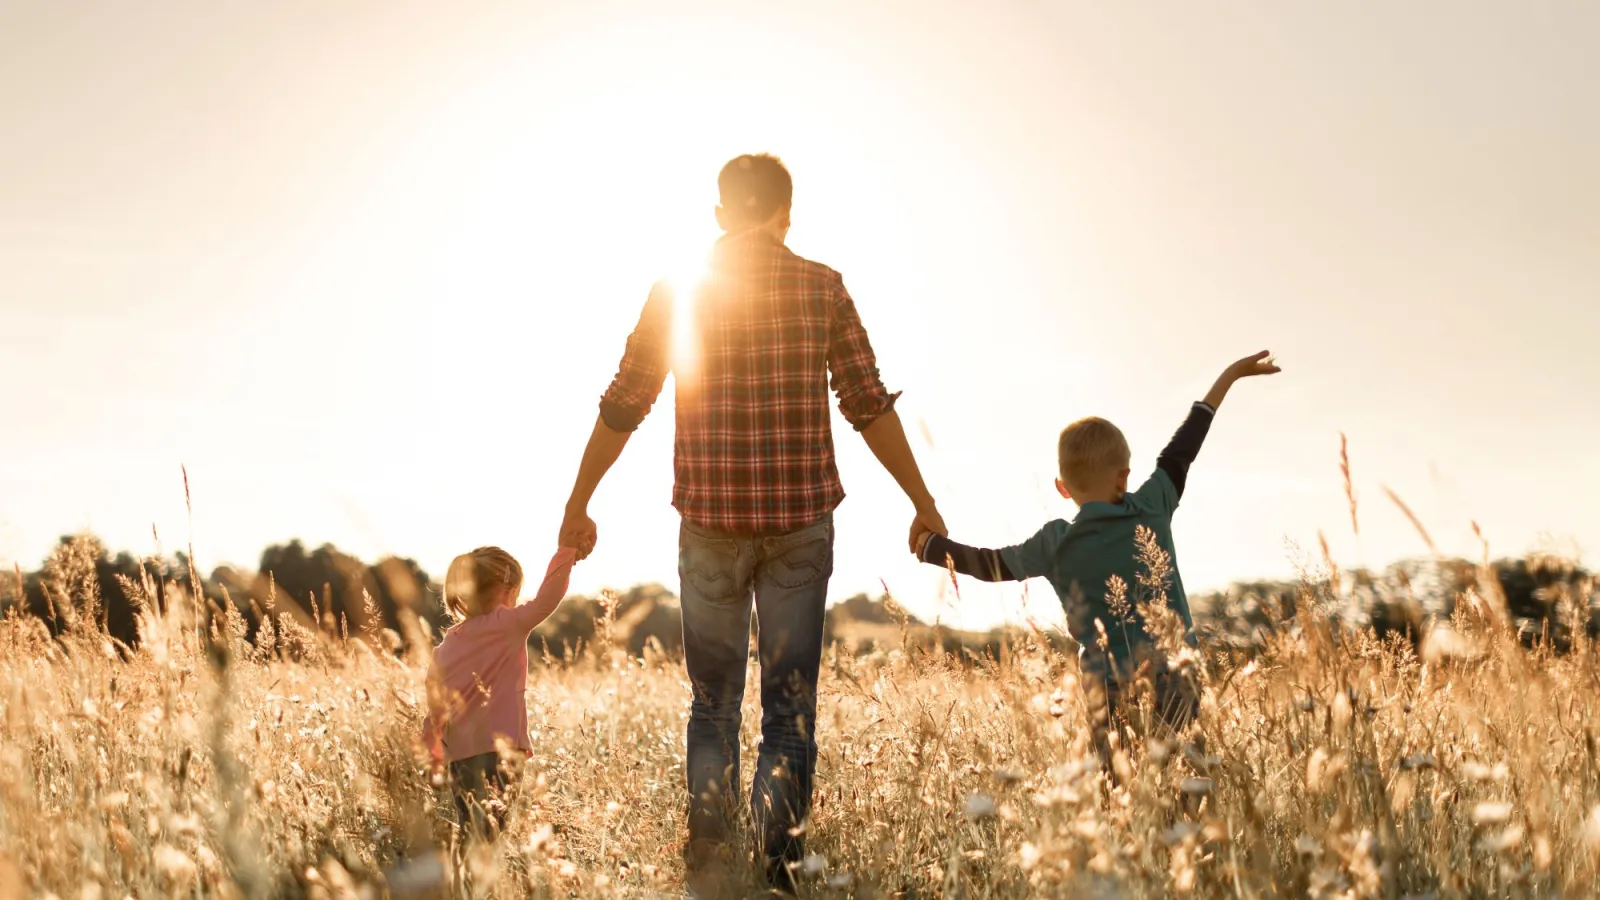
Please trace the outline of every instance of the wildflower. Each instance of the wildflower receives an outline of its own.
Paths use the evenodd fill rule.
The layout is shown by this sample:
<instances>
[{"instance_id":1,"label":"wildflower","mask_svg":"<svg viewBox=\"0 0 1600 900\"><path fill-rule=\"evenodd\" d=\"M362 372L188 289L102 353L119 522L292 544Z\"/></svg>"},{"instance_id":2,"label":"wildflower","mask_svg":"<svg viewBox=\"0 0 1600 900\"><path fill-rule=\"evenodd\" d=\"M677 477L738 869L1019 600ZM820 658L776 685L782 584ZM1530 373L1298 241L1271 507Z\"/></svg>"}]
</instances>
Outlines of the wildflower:
<instances>
[{"instance_id":1,"label":"wildflower","mask_svg":"<svg viewBox=\"0 0 1600 900\"><path fill-rule=\"evenodd\" d=\"M1030 842L1025 842L1018 848L1018 858L1019 866L1025 871L1030 871L1037 866L1042 858L1043 853L1038 846Z\"/></svg>"},{"instance_id":2,"label":"wildflower","mask_svg":"<svg viewBox=\"0 0 1600 900\"><path fill-rule=\"evenodd\" d=\"M401 860L394 866L384 871L384 879L394 896L417 896L430 895L440 891L446 884L447 872L442 855L436 853L414 858Z\"/></svg>"},{"instance_id":3,"label":"wildflower","mask_svg":"<svg viewBox=\"0 0 1600 900\"><path fill-rule=\"evenodd\" d=\"M1521 844L1524 833L1523 827L1514 825L1485 837L1478 843L1480 848L1491 853L1501 853L1515 848Z\"/></svg>"},{"instance_id":4,"label":"wildflower","mask_svg":"<svg viewBox=\"0 0 1600 900\"><path fill-rule=\"evenodd\" d=\"M130 799L130 795L124 791L118 791L102 796L99 802L99 807L104 811L108 811L120 808L126 805Z\"/></svg>"},{"instance_id":5,"label":"wildflower","mask_svg":"<svg viewBox=\"0 0 1600 900\"><path fill-rule=\"evenodd\" d=\"M996 813L996 804L993 798L987 795L979 793L974 793L968 797L965 810L967 818L974 820L992 818Z\"/></svg>"},{"instance_id":6,"label":"wildflower","mask_svg":"<svg viewBox=\"0 0 1600 900\"><path fill-rule=\"evenodd\" d=\"M1476 824L1482 826L1503 824L1509 820L1514 808L1512 804L1507 802L1483 802L1476 805L1472 813L1472 821Z\"/></svg>"},{"instance_id":7,"label":"wildflower","mask_svg":"<svg viewBox=\"0 0 1600 900\"><path fill-rule=\"evenodd\" d=\"M169 829L178 834L185 836L192 836L198 834L200 830L200 818L192 813L187 815L175 815L170 817L168 823Z\"/></svg>"},{"instance_id":8,"label":"wildflower","mask_svg":"<svg viewBox=\"0 0 1600 900\"><path fill-rule=\"evenodd\" d=\"M163 843L155 848L152 855L156 868L173 881L185 882L193 878L197 870L196 864L184 853L171 845Z\"/></svg>"},{"instance_id":9,"label":"wildflower","mask_svg":"<svg viewBox=\"0 0 1600 900\"><path fill-rule=\"evenodd\" d=\"M532 830L527 839L524 849L526 853L531 854L537 853L546 847L553 838L553 827L547 823Z\"/></svg>"},{"instance_id":10,"label":"wildflower","mask_svg":"<svg viewBox=\"0 0 1600 900\"><path fill-rule=\"evenodd\" d=\"M1600 855L1600 804L1596 804L1590 811L1584 822L1581 833L1584 845L1593 853Z\"/></svg>"},{"instance_id":11,"label":"wildflower","mask_svg":"<svg viewBox=\"0 0 1600 900\"><path fill-rule=\"evenodd\" d=\"M1477 657L1481 651L1474 643L1447 625L1440 624L1431 629L1425 637L1419 654L1426 663L1435 664L1452 659L1471 659Z\"/></svg>"},{"instance_id":12,"label":"wildflower","mask_svg":"<svg viewBox=\"0 0 1600 900\"><path fill-rule=\"evenodd\" d=\"M1191 822L1181 822L1163 831L1162 841L1170 847L1183 843L1199 833L1201 829L1198 824Z\"/></svg>"},{"instance_id":13,"label":"wildflower","mask_svg":"<svg viewBox=\"0 0 1600 900\"><path fill-rule=\"evenodd\" d=\"M1509 773L1507 765L1503 762L1497 763L1492 767L1476 762L1469 761L1463 764L1462 773L1467 780L1478 782L1503 782L1507 780Z\"/></svg>"},{"instance_id":14,"label":"wildflower","mask_svg":"<svg viewBox=\"0 0 1600 900\"><path fill-rule=\"evenodd\" d=\"M1199 771L1211 771L1220 767L1222 762L1221 757L1202 754L1195 745L1185 743L1182 748L1183 756Z\"/></svg>"}]
</instances>

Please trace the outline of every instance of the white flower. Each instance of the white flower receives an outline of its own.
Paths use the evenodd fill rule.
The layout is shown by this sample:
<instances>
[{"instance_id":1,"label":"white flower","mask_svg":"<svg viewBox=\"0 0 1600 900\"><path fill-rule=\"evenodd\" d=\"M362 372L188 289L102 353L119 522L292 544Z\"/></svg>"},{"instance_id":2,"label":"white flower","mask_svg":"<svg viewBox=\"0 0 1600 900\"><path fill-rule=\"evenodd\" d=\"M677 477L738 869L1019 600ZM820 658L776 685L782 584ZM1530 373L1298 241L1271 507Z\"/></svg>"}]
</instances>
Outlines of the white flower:
<instances>
[{"instance_id":1,"label":"white flower","mask_svg":"<svg viewBox=\"0 0 1600 900\"><path fill-rule=\"evenodd\" d=\"M1472 813L1472 821L1478 825L1494 825L1503 824L1509 820L1514 808L1512 804L1507 802L1481 802L1475 807Z\"/></svg>"},{"instance_id":2,"label":"white flower","mask_svg":"<svg viewBox=\"0 0 1600 900\"><path fill-rule=\"evenodd\" d=\"M967 818L975 820L993 817L996 813L996 804L993 798L987 795L979 793L974 793L968 797L965 810Z\"/></svg>"}]
</instances>

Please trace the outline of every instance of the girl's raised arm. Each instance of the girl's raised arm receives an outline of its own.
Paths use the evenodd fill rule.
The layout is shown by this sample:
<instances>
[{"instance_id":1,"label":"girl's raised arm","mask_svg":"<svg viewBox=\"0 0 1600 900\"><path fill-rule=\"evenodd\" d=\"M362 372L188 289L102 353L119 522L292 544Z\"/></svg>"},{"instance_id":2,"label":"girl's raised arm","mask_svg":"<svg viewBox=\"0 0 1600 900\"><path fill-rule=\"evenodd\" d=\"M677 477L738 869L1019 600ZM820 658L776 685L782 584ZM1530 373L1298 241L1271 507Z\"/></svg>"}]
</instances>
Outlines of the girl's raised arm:
<instances>
[{"instance_id":1,"label":"girl's raised arm","mask_svg":"<svg viewBox=\"0 0 1600 900\"><path fill-rule=\"evenodd\" d=\"M534 597L512 609L512 621L515 627L524 633L530 632L548 617L557 607L566 594L572 567L576 561L576 549L562 546L555 554L550 562L544 579Z\"/></svg>"}]
</instances>

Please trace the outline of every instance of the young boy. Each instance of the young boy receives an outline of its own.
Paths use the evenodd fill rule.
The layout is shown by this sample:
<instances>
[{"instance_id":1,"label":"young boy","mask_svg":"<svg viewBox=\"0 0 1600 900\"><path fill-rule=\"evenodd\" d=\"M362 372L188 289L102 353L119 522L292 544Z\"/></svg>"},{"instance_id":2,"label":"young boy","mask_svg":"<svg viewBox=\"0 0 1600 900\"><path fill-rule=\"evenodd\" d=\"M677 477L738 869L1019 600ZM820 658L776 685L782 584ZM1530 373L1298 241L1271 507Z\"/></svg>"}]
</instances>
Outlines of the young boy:
<instances>
[{"instance_id":1,"label":"young boy","mask_svg":"<svg viewBox=\"0 0 1600 900\"><path fill-rule=\"evenodd\" d=\"M1026 542L999 550L970 547L936 534L924 533L917 540L918 559L986 581L1020 581L1033 577L1047 577L1063 605L1070 634L1081 645L1080 666L1098 753L1106 764L1111 762L1108 734L1115 715L1138 727L1131 689L1148 679L1158 726L1174 734L1186 728L1197 712L1198 692L1187 672L1170 666L1169 653L1175 640L1193 647L1192 620L1173 551L1170 520L1185 487L1187 473L1229 388L1237 379L1280 372L1265 350L1229 365L1202 401L1197 403L1157 460L1156 471L1135 491L1128 493L1130 449L1121 431L1104 419L1088 418L1072 423L1060 434L1058 491L1080 507L1075 519L1051 521ZM1181 627L1169 615L1148 623L1144 614L1149 601L1161 596ZM1164 632L1171 638L1163 649L1157 637ZM1161 553L1152 554L1151 540Z\"/></svg>"}]
</instances>

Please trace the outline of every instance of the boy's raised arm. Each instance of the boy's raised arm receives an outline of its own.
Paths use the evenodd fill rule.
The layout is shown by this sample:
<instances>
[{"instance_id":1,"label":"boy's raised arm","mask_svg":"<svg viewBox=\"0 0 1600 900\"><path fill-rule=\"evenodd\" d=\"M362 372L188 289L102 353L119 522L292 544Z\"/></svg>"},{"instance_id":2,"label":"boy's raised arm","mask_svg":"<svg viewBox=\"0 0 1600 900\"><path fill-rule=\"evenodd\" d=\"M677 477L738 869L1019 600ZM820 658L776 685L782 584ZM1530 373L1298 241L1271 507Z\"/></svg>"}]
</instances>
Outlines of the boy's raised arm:
<instances>
[{"instance_id":1,"label":"boy's raised arm","mask_svg":"<svg viewBox=\"0 0 1600 900\"><path fill-rule=\"evenodd\" d=\"M1179 497L1183 494L1188 469L1197 456L1215 414L1215 408L1204 400L1193 404L1187 417L1157 458L1156 467L1168 475Z\"/></svg>"},{"instance_id":2,"label":"boy's raised arm","mask_svg":"<svg viewBox=\"0 0 1600 900\"><path fill-rule=\"evenodd\" d=\"M1233 384L1241 378L1275 373L1281 370L1272 362L1269 351L1262 351L1231 363L1218 378L1203 400L1194 404L1188 416L1157 459L1157 467L1166 473L1172 482L1178 496L1182 495L1186 482L1187 471L1197 456L1216 412Z\"/></svg>"}]
</instances>

